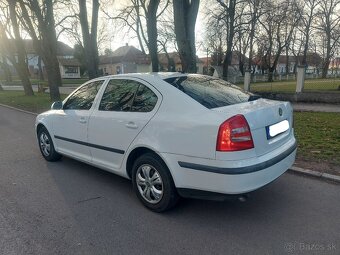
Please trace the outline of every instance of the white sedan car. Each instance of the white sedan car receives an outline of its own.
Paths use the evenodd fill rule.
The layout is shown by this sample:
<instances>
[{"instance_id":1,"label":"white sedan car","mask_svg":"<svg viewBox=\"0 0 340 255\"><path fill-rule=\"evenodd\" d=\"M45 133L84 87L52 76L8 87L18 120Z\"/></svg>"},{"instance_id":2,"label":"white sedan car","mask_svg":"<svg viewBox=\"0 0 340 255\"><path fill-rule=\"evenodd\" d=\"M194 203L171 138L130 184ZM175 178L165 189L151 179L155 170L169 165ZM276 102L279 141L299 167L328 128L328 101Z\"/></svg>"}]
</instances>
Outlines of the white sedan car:
<instances>
[{"instance_id":1,"label":"white sedan car","mask_svg":"<svg viewBox=\"0 0 340 255\"><path fill-rule=\"evenodd\" d=\"M159 212L170 208L176 204L179 196L199 198L221 199L250 192L270 183L291 167L295 159L297 144L294 136L292 108L289 102L284 102L261 99L226 82L209 76L175 73L151 73L147 74L132 74L108 76L92 80L79 87L62 102L55 102L50 110L39 115L36 120L36 131L41 152L44 158L49 161L57 161L64 155L79 160L130 179L138 197L145 206L152 210Z\"/></svg>"}]
</instances>

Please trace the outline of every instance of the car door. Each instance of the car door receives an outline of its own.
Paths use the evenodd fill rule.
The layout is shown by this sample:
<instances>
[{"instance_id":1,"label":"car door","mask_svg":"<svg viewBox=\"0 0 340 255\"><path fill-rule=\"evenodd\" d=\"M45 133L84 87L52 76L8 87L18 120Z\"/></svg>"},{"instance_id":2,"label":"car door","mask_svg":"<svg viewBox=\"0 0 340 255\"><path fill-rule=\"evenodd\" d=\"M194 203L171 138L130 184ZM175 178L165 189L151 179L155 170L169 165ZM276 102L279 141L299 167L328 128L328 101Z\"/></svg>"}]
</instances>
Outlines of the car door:
<instances>
[{"instance_id":1,"label":"car door","mask_svg":"<svg viewBox=\"0 0 340 255\"><path fill-rule=\"evenodd\" d=\"M111 79L107 84L100 102L90 117L88 129L88 139L89 143L98 145L90 148L94 163L110 169L114 171L119 169L123 160L125 153L132 142L156 112L161 100L161 94L154 88L146 82L136 79Z\"/></svg>"},{"instance_id":2,"label":"car door","mask_svg":"<svg viewBox=\"0 0 340 255\"><path fill-rule=\"evenodd\" d=\"M88 120L93 108L96 96L102 85L105 80L99 80L85 84L68 97L64 103L63 109L56 112L55 118L53 124L53 130L56 146L59 152L75 157L82 160L89 161L91 160L90 150L87 144L87 130Z\"/></svg>"}]
</instances>

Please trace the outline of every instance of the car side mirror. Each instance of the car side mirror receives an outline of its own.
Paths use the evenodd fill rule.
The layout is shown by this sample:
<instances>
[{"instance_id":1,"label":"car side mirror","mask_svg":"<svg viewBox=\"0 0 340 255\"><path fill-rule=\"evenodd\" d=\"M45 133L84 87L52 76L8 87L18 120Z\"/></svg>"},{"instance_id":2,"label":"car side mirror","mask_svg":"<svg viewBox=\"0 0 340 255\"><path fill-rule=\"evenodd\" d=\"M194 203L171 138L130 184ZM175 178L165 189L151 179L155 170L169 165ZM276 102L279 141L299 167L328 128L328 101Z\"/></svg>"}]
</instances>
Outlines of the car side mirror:
<instances>
[{"instance_id":1,"label":"car side mirror","mask_svg":"<svg viewBox=\"0 0 340 255\"><path fill-rule=\"evenodd\" d=\"M53 102L51 106L51 109L56 110L61 110L63 108L63 104L62 101L55 101L57 102Z\"/></svg>"}]
</instances>

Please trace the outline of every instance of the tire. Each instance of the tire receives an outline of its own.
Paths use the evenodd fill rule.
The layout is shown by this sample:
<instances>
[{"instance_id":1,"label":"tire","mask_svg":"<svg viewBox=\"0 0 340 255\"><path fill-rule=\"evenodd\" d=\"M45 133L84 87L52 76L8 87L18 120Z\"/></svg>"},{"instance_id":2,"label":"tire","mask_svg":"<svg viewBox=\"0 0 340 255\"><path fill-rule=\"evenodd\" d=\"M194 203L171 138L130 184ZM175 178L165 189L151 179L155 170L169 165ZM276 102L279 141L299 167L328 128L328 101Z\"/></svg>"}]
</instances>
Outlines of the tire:
<instances>
[{"instance_id":1,"label":"tire","mask_svg":"<svg viewBox=\"0 0 340 255\"><path fill-rule=\"evenodd\" d=\"M178 195L172 178L169 170L163 161L156 154L152 153L146 153L138 158L134 163L132 171L132 177L133 187L139 200L149 209L156 212L162 212L170 209L175 206L178 201Z\"/></svg>"},{"instance_id":2,"label":"tire","mask_svg":"<svg viewBox=\"0 0 340 255\"><path fill-rule=\"evenodd\" d=\"M38 134L38 144L42 155L47 161L51 161L52 162L57 161L61 159L62 155L56 152L54 146L53 142L49 133L45 127L43 127L39 129Z\"/></svg>"}]
</instances>

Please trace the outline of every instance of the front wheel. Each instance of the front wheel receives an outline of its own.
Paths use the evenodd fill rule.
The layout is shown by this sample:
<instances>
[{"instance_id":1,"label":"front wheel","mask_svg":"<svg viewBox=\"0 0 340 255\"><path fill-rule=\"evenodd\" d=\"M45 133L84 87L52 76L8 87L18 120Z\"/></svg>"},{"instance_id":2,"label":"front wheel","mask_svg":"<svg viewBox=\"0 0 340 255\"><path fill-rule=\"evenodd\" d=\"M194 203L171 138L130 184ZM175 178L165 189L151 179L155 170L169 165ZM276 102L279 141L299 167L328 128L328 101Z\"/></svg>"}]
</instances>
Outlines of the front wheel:
<instances>
[{"instance_id":1,"label":"front wheel","mask_svg":"<svg viewBox=\"0 0 340 255\"><path fill-rule=\"evenodd\" d=\"M133 168L132 175L133 187L135 191L137 196L146 207L156 212L162 212L171 208L177 203L178 199L178 195L174 184L172 178L168 169L162 160L155 154L151 153L147 153L138 158L135 162Z\"/></svg>"},{"instance_id":2,"label":"front wheel","mask_svg":"<svg viewBox=\"0 0 340 255\"><path fill-rule=\"evenodd\" d=\"M56 161L60 159L61 157L61 155L55 151L54 145L50 135L46 128L44 127L43 127L39 129L38 134L38 141L40 150L43 157L48 161Z\"/></svg>"}]
</instances>

